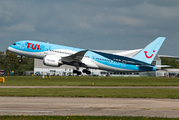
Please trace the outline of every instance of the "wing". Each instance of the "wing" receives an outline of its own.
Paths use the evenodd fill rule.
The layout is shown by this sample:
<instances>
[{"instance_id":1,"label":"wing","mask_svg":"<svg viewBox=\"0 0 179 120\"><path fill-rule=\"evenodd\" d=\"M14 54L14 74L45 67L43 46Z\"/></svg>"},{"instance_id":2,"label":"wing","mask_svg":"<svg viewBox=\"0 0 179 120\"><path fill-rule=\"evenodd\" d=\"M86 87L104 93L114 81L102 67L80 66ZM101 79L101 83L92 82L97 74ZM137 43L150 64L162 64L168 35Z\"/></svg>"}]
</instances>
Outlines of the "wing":
<instances>
[{"instance_id":1,"label":"wing","mask_svg":"<svg viewBox=\"0 0 179 120\"><path fill-rule=\"evenodd\" d=\"M62 58L63 62L73 62L77 63L81 62L81 61L85 54L88 50L83 50L85 51L81 51L69 56L65 57Z\"/></svg>"}]
</instances>

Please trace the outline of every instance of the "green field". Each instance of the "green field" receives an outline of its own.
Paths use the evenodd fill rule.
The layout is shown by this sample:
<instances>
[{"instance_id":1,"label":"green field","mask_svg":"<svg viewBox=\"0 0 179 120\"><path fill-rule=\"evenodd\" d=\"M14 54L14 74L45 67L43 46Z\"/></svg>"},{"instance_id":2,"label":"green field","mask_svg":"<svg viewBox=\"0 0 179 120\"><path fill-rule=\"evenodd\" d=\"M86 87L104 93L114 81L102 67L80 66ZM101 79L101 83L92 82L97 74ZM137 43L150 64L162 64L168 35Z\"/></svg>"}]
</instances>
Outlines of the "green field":
<instances>
[{"instance_id":1,"label":"green field","mask_svg":"<svg viewBox=\"0 0 179 120\"><path fill-rule=\"evenodd\" d=\"M0 96L9 96L32 97L89 97L112 98L166 98L179 99L179 89L168 89L146 88L145 89L139 88L110 88L106 89L100 88L0 88ZM40 76L8 76L5 83L0 83L0 86L93 86L92 83L95 83L95 86L179 86L179 78L166 78L146 77L90 77L78 76L72 77L74 76L66 77L58 76L54 76L50 79L44 79ZM175 120L178 118L169 118L147 117L130 117L96 116L77 116L72 116L0 116L0 120L60 120L116 120L171 120Z\"/></svg>"},{"instance_id":2,"label":"green field","mask_svg":"<svg viewBox=\"0 0 179 120\"><path fill-rule=\"evenodd\" d=\"M176 120L179 118L167 118L151 117L119 117L113 116L115 117L109 116L0 116L0 120Z\"/></svg>"},{"instance_id":3,"label":"green field","mask_svg":"<svg viewBox=\"0 0 179 120\"><path fill-rule=\"evenodd\" d=\"M92 83L95 83L95 86L179 86L179 78L168 78L146 77L93 77L75 76L66 77L58 76L52 76L52 78L50 79L42 79L42 77L40 76L8 76L5 83L0 83L0 86L92 86Z\"/></svg>"},{"instance_id":4,"label":"green field","mask_svg":"<svg viewBox=\"0 0 179 120\"><path fill-rule=\"evenodd\" d=\"M0 91L0 96L18 96L25 97L23 96L30 97L95 97L114 98L169 98L178 99L179 97L179 89L135 89L137 88L133 89L129 88L128 90L127 88L121 89L107 89L89 88L91 89L85 88L44 88L5 88L1 88Z\"/></svg>"},{"instance_id":5,"label":"green field","mask_svg":"<svg viewBox=\"0 0 179 120\"><path fill-rule=\"evenodd\" d=\"M0 88L0 96L19 96L40 97L92 97L125 98L169 98L178 99L179 97L179 89L165 89L149 88L145 89L139 88L110 88L106 89L102 88ZM0 86L92 86L92 83L95 83L95 86L179 86L179 78L166 78L146 77L88 77L80 76L82 77L76 76L65 77L59 76L54 76L53 75L51 79L44 79L43 80L41 76L8 76L5 83L0 83Z\"/></svg>"}]
</instances>

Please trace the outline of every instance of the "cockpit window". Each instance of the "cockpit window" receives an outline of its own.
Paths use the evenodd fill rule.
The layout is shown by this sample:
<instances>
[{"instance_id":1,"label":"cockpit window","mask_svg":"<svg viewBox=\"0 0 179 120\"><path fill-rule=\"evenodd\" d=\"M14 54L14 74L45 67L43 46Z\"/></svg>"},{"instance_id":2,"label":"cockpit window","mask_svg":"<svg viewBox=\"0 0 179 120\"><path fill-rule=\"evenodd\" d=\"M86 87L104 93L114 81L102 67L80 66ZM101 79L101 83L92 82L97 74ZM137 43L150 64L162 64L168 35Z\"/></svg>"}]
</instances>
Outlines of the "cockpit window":
<instances>
[{"instance_id":1,"label":"cockpit window","mask_svg":"<svg viewBox=\"0 0 179 120\"><path fill-rule=\"evenodd\" d=\"M16 43L13 43L13 45L16 45Z\"/></svg>"}]
</instances>

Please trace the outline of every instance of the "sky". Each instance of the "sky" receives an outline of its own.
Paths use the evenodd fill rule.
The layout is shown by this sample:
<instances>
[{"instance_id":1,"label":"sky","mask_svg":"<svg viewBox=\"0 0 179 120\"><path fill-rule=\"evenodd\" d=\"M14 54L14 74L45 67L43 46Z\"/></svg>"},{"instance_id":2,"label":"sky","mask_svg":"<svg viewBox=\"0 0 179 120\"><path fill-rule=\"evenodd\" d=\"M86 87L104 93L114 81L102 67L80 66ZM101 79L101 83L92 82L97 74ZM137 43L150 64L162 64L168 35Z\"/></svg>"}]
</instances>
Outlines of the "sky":
<instances>
[{"instance_id":1,"label":"sky","mask_svg":"<svg viewBox=\"0 0 179 120\"><path fill-rule=\"evenodd\" d=\"M5 51L9 45L20 40L34 40L69 46L86 49L107 50L127 50L143 48L158 37L167 37L158 54L163 55L179 56L179 0L0 0L0 51Z\"/></svg>"}]
</instances>

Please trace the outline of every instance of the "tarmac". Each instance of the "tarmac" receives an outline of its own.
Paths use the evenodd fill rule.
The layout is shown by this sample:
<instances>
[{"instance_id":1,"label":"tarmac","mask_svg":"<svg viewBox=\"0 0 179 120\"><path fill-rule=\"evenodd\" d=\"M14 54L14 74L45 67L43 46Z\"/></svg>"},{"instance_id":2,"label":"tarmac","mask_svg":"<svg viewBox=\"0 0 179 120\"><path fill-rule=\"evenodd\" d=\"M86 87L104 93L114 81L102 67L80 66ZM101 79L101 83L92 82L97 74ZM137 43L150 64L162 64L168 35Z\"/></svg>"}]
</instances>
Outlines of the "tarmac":
<instances>
[{"instance_id":1,"label":"tarmac","mask_svg":"<svg viewBox=\"0 0 179 120\"><path fill-rule=\"evenodd\" d=\"M156 117L160 117L179 118L179 99L147 99L131 98L89 98L57 97L0 97L0 115L54 115L61 115L59 116L70 115L72 116L77 115L81 116L79 115L86 116L84 115L97 116L139 116Z\"/></svg>"}]
</instances>

